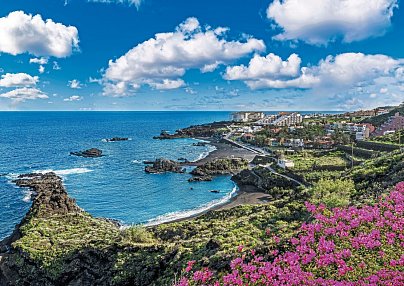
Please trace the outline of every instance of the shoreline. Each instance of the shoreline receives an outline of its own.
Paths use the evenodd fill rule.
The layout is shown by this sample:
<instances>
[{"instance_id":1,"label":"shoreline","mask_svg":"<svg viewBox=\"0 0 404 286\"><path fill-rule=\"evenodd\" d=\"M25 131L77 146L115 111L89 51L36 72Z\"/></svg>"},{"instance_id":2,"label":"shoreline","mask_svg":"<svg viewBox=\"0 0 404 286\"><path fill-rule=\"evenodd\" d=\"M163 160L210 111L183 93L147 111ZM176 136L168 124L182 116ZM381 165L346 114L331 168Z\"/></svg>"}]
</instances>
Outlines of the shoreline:
<instances>
[{"instance_id":1,"label":"shoreline","mask_svg":"<svg viewBox=\"0 0 404 286\"><path fill-rule=\"evenodd\" d=\"M159 223L152 223L153 221L143 224L147 227L156 226L162 224L174 223L197 218L211 211L217 211L231 209L231 208L243 205L255 205L264 204L270 201L273 198L256 187L252 185L245 185L231 178L237 189L234 195L224 202L197 213L188 216ZM192 139L205 141L209 145L216 147L216 149L211 152L205 157L194 162L183 163L184 166L199 166L216 159L221 158L241 157L249 161L251 161L257 155L250 151L225 143L215 141L211 138L201 137L197 137ZM204 207L200 206L194 210Z\"/></svg>"},{"instance_id":2,"label":"shoreline","mask_svg":"<svg viewBox=\"0 0 404 286\"><path fill-rule=\"evenodd\" d=\"M146 227L150 227L158 225L183 221L193 219L201 216L211 211L215 211L224 210L243 205L256 205L263 204L269 201L271 197L260 190L256 187L251 185L244 185L231 178L235 185L236 190L234 192L234 189L221 198L221 200L233 192L232 196L222 203L215 204L205 209L206 205L215 201L211 201L205 205L202 205L190 210L179 211L178 213L184 212L191 212L194 210L203 209L201 212L178 218L179 219L174 218L170 220L154 223L153 220L160 218L156 217L147 222L140 224ZM250 151L225 143L215 141L211 138L201 137L197 137L192 139L204 141L207 145L214 146L215 150L211 151L204 157L193 162L182 163L183 166L199 166L216 159L221 158L233 158L240 157L250 161L257 155ZM121 227L129 227L132 225L128 224L122 223ZM101 219L111 220L107 217L98 217ZM37 172L38 176L41 173L45 174L46 172ZM56 173L52 170L43 170L47 171ZM170 214L165 214L160 217L162 217Z\"/></svg>"}]
</instances>

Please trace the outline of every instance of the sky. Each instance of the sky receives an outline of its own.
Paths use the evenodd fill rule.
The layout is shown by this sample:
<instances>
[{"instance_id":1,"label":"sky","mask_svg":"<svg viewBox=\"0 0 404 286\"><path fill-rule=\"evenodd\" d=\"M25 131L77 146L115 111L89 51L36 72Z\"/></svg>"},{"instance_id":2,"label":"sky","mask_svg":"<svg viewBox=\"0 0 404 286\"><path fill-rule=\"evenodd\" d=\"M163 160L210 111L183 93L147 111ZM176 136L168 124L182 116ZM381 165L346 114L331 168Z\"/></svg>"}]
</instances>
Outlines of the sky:
<instances>
[{"instance_id":1,"label":"sky","mask_svg":"<svg viewBox=\"0 0 404 286\"><path fill-rule=\"evenodd\" d=\"M367 109L387 105L397 105L404 101L404 10L399 0L207 0L201 1L169 0L55 0L27 1L23 0L0 0L0 111L63 110L81 111L94 110L300 110L322 111Z\"/></svg>"}]
</instances>

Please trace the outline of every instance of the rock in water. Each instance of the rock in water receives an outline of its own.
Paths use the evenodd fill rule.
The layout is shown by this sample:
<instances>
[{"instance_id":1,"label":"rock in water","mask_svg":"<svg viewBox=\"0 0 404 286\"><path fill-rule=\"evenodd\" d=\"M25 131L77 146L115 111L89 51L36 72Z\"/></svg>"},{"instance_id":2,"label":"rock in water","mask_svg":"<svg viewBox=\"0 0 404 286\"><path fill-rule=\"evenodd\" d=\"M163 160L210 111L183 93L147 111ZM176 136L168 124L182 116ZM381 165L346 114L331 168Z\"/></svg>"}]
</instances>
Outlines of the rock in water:
<instances>
[{"instance_id":1,"label":"rock in water","mask_svg":"<svg viewBox=\"0 0 404 286\"><path fill-rule=\"evenodd\" d=\"M174 161L162 158L160 158L153 162L154 163L150 166L146 166L145 168L145 172L150 173L162 173L167 172L184 173L185 171L180 165L179 163Z\"/></svg>"},{"instance_id":2,"label":"rock in water","mask_svg":"<svg viewBox=\"0 0 404 286\"><path fill-rule=\"evenodd\" d=\"M130 138L122 137L112 137L114 138L106 139L107 142L113 142L124 141L128 141L129 139Z\"/></svg>"},{"instance_id":3,"label":"rock in water","mask_svg":"<svg viewBox=\"0 0 404 286\"><path fill-rule=\"evenodd\" d=\"M246 169L248 166L248 161L244 159L240 158L223 158L219 159L216 159L199 166L192 171L191 172L192 175L203 177L208 176L217 175L234 174L243 169Z\"/></svg>"},{"instance_id":4,"label":"rock in water","mask_svg":"<svg viewBox=\"0 0 404 286\"><path fill-rule=\"evenodd\" d=\"M103 156L102 153L102 151L96 148L92 148L84 151L74 152L70 152L71 155L83 157L90 158L95 158Z\"/></svg>"},{"instance_id":5,"label":"rock in water","mask_svg":"<svg viewBox=\"0 0 404 286\"><path fill-rule=\"evenodd\" d=\"M195 176L197 177L193 177L189 179L188 178L188 182L198 182L207 181L211 181L213 180L212 176Z\"/></svg>"}]
</instances>

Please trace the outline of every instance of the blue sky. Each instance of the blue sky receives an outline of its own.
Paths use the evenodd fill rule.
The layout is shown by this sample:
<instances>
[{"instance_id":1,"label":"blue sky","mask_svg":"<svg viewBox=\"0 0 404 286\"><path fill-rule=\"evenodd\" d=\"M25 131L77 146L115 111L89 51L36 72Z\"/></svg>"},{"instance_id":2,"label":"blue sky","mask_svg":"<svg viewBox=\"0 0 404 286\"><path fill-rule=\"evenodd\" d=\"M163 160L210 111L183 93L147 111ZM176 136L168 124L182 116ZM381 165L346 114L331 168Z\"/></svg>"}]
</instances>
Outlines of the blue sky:
<instances>
[{"instance_id":1,"label":"blue sky","mask_svg":"<svg viewBox=\"0 0 404 286\"><path fill-rule=\"evenodd\" d=\"M22 0L0 0L0 110L253 110L349 110L401 103L404 99L404 14L397 0L249 0L195 1L173 0L59 0L26 1Z\"/></svg>"}]
</instances>

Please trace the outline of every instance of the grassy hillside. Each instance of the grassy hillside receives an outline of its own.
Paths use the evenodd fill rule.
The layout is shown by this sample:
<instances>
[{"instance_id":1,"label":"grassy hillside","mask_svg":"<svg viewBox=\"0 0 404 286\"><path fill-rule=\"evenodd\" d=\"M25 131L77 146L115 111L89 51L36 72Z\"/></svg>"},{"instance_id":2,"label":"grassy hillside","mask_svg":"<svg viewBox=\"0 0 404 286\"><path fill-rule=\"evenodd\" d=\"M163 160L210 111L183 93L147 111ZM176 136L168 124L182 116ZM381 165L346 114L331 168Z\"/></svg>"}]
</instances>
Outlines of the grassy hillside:
<instances>
[{"instance_id":1,"label":"grassy hillside","mask_svg":"<svg viewBox=\"0 0 404 286\"><path fill-rule=\"evenodd\" d=\"M146 228L136 226L124 229L107 220L95 218L83 211L78 211L72 206L63 212L59 208L53 213L37 212L44 207L34 201L35 210L30 212L21 225L9 252L1 250L6 248L0 246L0 286L7 281L15 285L171 285L181 274L188 261L196 260L200 267L207 267L216 273L224 273L230 269L229 262L239 255L238 246L242 245L247 249L253 249L265 259L271 259L271 251L275 249L281 253L293 249L289 239L296 234L303 222L311 221L311 217L305 206L305 200L318 200L325 196L332 202L340 200L342 196L349 196L345 201L354 205L360 205L364 203L374 203L379 195L386 193L397 183L404 180L404 154L397 151L385 154L351 170L321 171L315 172L333 172L332 176L326 176L331 187L321 188L328 181L312 179L314 192L302 191L301 195L294 195L274 189L277 199L267 204L258 206L242 206L227 210L210 212L198 218ZM313 164L299 164L298 172L309 169L314 173ZM356 190L346 194L340 190L352 185ZM62 188L59 203L66 202ZM327 155L339 161L339 153ZM47 201L45 197L39 196L43 203ZM316 166L322 162L316 159ZM269 187L267 192L272 193Z\"/></svg>"}]
</instances>

